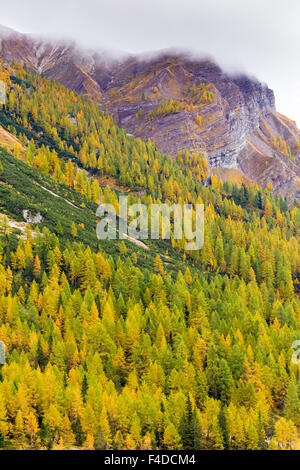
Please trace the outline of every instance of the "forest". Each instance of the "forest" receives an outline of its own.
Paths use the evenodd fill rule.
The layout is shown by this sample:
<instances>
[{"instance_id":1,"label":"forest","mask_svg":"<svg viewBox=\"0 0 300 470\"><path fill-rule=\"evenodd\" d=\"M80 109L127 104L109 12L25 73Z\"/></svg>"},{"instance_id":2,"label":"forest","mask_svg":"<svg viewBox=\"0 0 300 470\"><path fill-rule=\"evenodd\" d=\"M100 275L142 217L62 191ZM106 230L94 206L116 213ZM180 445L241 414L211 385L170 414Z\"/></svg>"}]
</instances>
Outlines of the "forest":
<instances>
[{"instance_id":1,"label":"forest","mask_svg":"<svg viewBox=\"0 0 300 470\"><path fill-rule=\"evenodd\" d=\"M7 102L0 110L0 124L19 140L14 150L0 149L0 211L4 218L0 225L0 340L6 345L6 363L0 367L0 448L11 449L275 449L291 449L299 447L300 405L299 365L292 362L292 343L300 338L299 268L299 209L296 203L289 205L269 187L265 191L255 185L236 185L209 174L207 162L200 152L179 151L176 160L160 153L153 142L134 138L118 127L110 116L93 103L57 83L38 76L15 64L0 63L0 79L6 83ZM205 240L203 250L185 253L183 240L145 241L148 251L126 241L96 239L96 209L100 200L116 205L119 193L127 194L130 202L157 203L203 203L205 208ZM21 221L24 209L42 216L41 224L29 224L23 234L11 227L10 220ZM176 112L177 104L168 103L152 117L167 112ZM104 177L113 183L105 186Z\"/></svg>"}]
</instances>

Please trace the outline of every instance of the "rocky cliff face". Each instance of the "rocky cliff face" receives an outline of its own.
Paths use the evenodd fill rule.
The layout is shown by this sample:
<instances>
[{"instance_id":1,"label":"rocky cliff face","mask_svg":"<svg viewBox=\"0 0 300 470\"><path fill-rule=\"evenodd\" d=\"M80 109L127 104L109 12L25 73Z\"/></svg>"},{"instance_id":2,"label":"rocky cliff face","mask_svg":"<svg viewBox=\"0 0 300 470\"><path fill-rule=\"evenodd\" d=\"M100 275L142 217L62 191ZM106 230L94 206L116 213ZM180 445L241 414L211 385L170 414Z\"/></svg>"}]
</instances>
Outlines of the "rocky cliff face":
<instances>
[{"instance_id":1,"label":"rocky cliff face","mask_svg":"<svg viewBox=\"0 0 300 470\"><path fill-rule=\"evenodd\" d=\"M179 150L186 149L192 151L199 149L205 153L211 166L225 166L235 168L239 165L237 160L249 134L259 127L260 115L275 112L274 97L273 92L263 85L245 78L231 79L216 65L208 61L198 62L190 61L184 57L166 56L149 62L145 61L140 63L137 71L133 59L127 64L125 77L122 67L118 72L124 80L115 75L112 81L106 85L107 108L115 115L120 125L126 127L133 135L150 137L155 141L163 152L169 152L174 158ZM149 120L149 114L165 104L168 99L180 103L178 110L162 113Z\"/></svg>"},{"instance_id":2,"label":"rocky cliff face","mask_svg":"<svg viewBox=\"0 0 300 470\"><path fill-rule=\"evenodd\" d=\"M64 85L97 101L102 109L112 113L119 125L135 136L153 140L161 151L175 158L179 150L202 151L212 168L229 168L265 187L271 182L274 190L289 198L299 198L300 158L300 135L295 123L276 111L274 94L267 86L245 76L233 77L225 73L213 61L195 59L174 53L145 57L130 57L112 61L102 54L80 50L72 43L52 43L6 31L2 35L0 57L8 61L15 60L36 72L61 81Z\"/></svg>"},{"instance_id":3,"label":"rocky cliff face","mask_svg":"<svg viewBox=\"0 0 300 470\"><path fill-rule=\"evenodd\" d=\"M0 30L0 58L6 61L14 61L26 67L30 70L36 73L41 74L48 78L54 78L59 81L65 86L84 94L97 101L102 99L101 91L99 85L93 80L92 76L94 71L95 63L94 54L86 51L81 51L74 43L66 41L55 42L53 41L45 41L37 37L17 33L10 30ZM105 61L103 58L103 68L105 68Z\"/></svg>"}]
</instances>

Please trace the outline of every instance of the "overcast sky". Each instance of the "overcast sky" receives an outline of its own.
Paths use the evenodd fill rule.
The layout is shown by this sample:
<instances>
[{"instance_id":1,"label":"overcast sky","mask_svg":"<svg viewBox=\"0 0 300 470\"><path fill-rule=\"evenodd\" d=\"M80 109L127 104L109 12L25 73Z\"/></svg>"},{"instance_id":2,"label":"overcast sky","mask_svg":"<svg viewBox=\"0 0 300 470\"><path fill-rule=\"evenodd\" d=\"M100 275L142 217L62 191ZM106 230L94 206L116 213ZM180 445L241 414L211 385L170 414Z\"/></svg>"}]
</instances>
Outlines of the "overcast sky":
<instances>
[{"instance_id":1,"label":"overcast sky","mask_svg":"<svg viewBox=\"0 0 300 470\"><path fill-rule=\"evenodd\" d=\"M299 58L300 34L300 0L15 0L11 1L0 0L1 12L0 23L22 32L49 34L56 37L71 37L84 46L112 49L135 53L177 46L197 52L213 55L222 66L230 70L243 71L256 76L275 90L277 110L296 120L300 127L300 62Z\"/></svg>"}]
</instances>

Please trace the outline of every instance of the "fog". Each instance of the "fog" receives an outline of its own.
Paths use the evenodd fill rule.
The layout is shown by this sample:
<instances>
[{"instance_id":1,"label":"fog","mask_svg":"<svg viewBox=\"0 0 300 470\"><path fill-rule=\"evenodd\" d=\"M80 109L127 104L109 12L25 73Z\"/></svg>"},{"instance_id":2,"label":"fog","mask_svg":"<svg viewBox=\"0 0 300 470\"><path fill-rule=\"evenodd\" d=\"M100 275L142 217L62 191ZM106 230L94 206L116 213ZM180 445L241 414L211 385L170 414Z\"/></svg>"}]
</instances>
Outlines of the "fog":
<instances>
[{"instance_id":1,"label":"fog","mask_svg":"<svg viewBox=\"0 0 300 470\"><path fill-rule=\"evenodd\" d=\"M125 0L15 0L11 2L0 0L1 12L0 23L21 32L47 35L57 38L74 38L81 46L134 53L177 47L196 53L213 56L222 67L231 72L246 72L267 83L275 92L277 110L296 120L300 126L300 65L299 56L300 34L299 22L300 14L300 0Z\"/></svg>"}]
</instances>

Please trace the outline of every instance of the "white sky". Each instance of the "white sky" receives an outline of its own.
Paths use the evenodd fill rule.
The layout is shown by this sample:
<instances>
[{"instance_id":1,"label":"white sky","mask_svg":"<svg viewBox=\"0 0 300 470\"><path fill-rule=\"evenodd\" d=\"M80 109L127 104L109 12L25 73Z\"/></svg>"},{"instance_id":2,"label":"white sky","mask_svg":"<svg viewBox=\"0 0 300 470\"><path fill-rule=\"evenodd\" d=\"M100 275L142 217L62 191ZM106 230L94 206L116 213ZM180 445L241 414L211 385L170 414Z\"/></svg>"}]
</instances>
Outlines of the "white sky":
<instances>
[{"instance_id":1,"label":"white sky","mask_svg":"<svg viewBox=\"0 0 300 470\"><path fill-rule=\"evenodd\" d=\"M266 82L275 92L277 110L296 120L300 127L300 62L299 58L300 34L300 0L16 0L10 1L0 0L1 13L0 23L22 32L49 34L55 37L71 37L84 46L112 49L135 53L173 47L181 47L196 52L213 55L222 66L229 70L246 72Z\"/></svg>"}]
</instances>

